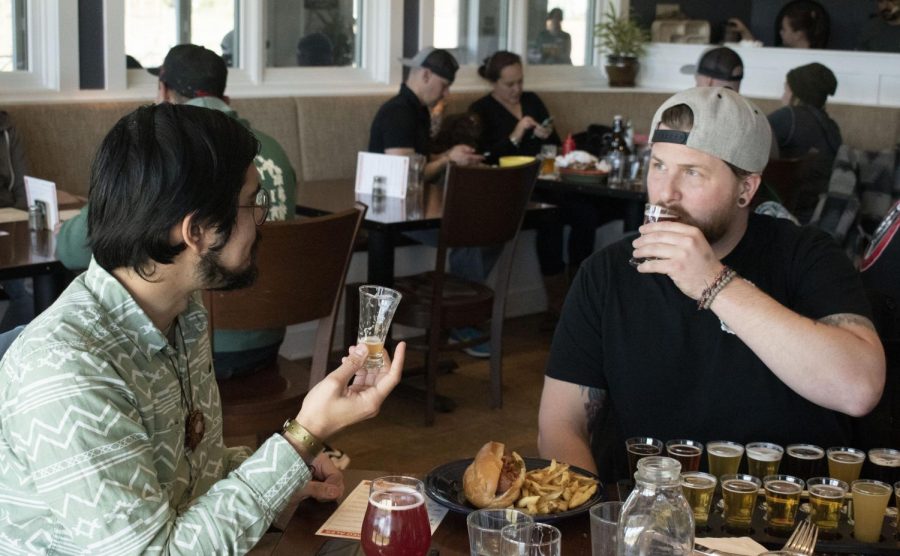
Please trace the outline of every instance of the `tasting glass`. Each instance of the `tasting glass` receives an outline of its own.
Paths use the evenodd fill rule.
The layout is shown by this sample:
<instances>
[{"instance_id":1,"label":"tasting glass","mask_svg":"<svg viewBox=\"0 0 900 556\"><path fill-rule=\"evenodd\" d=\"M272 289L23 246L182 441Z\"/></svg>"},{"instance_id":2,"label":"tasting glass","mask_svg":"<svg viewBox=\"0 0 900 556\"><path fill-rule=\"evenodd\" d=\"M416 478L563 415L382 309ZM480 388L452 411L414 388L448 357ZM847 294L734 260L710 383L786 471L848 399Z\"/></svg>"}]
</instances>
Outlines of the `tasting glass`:
<instances>
[{"instance_id":1,"label":"tasting glass","mask_svg":"<svg viewBox=\"0 0 900 556\"><path fill-rule=\"evenodd\" d=\"M500 556L501 531L506 525L522 523L533 523L533 518L522 511L508 509L483 509L471 512L466 518L471 556Z\"/></svg>"},{"instance_id":2,"label":"tasting glass","mask_svg":"<svg viewBox=\"0 0 900 556\"><path fill-rule=\"evenodd\" d=\"M385 340L394 314L402 296L399 292L386 287L371 285L364 285L359 287L359 300L360 306L358 336L358 343L365 344L368 349L368 356L364 367L369 370L380 369L384 363L383 352Z\"/></svg>"},{"instance_id":3,"label":"tasting glass","mask_svg":"<svg viewBox=\"0 0 900 556\"><path fill-rule=\"evenodd\" d=\"M866 453L859 449L848 447L831 447L826 450L828 465L828 476L842 480L852 485L853 481L859 479L863 464L866 458Z\"/></svg>"},{"instance_id":4,"label":"tasting glass","mask_svg":"<svg viewBox=\"0 0 900 556\"><path fill-rule=\"evenodd\" d=\"M505 526L501 531L501 556L561 556L561 534L558 528L551 525L542 523L519 523Z\"/></svg>"},{"instance_id":5,"label":"tasting glass","mask_svg":"<svg viewBox=\"0 0 900 556\"><path fill-rule=\"evenodd\" d=\"M656 205L648 202L645 206L643 224L654 223L667 220L672 221L678 220L678 215L673 211L660 205ZM633 257L629 259L629 263L634 267L638 266L642 263L650 259L646 258L637 258Z\"/></svg>"},{"instance_id":6,"label":"tasting glass","mask_svg":"<svg viewBox=\"0 0 900 556\"><path fill-rule=\"evenodd\" d=\"M373 480L370 488L368 506L363 520L360 541L366 555L393 556L424 556L430 547L431 539L431 530L425 502L424 484L413 477L395 476L387 476Z\"/></svg>"},{"instance_id":7,"label":"tasting glass","mask_svg":"<svg viewBox=\"0 0 900 556\"><path fill-rule=\"evenodd\" d=\"M590 509L591 536L592 556L616 556L617 546L617 536L618 522L624 503L619 501L609 501L594 505Z\"/></svg>"},{"instance_id":8,"label":"tasting glass","mask_svg":"<svg viewBox=\"0 0 900 556\"><path fill-rule=\"evenodd\" d=\"M717 483L716 477L710 474L697 471L682 472L682 490L694 516L695 522L695 528L698 530L705 530L708 520L712 501Z\"/></svg>"},{"instance_id":9,"label":"tasting glass","mask_svg":"<svg viewBox=\"0 0 900 556\"><path fill-rule=\"evenodd\" d=\"M721 483L723 475L733 474L737 473L744 451L744 446L735 442L727 441L713 441L707 443L706 448L708 459L709 473L717 477Z\"/></svg>"},{"instance_id":10,"label":"tasting glass","mask_svg":"<svg viewBox=\"0 0 900 556\"><path fill-rule=\"evenodd\" d=\"M880 540L886 509L893 489L885 483L875 480L864 479L852 481L851 487L853 506L853 518L854 524L853 535L859 542L874 543Z\"/></svg>"},{"instance_id":11,"label":"tasting glass","mask_svg":"<svg viewBox=\"0 0 900 556\"><path fill-rule=\"evenodd\" d=\"M731 533L740 534L746 534L750 533L753 512L756 505L756 500L759 489L762 485L761 480L751 475L743 474L727 474L720 477L723 500L723 514L726 530Z\"/></svg>"},{"instance_id":12,"label":"tasting glass","mask_svg":"<svg viewBox=\"0 0 900 556\"><path fill-rule=\"evenodd\" d=\"M803 480L789 475L770 475L763 478L766 500L766 519L770 532L777 534L789 534L793 528L798 508L800 504L800 497L805 485Z\"/></svg>"},{"instance_id":13,"label":"tasting glass","mask_svg":"<svg viewBox=\"0 0 900 556\"><path fill-rule=\"evenodd\" d=\"M634 437L626 440L626 447L628 459L630 478L633 479L637 469L637 462L644 457L661 455L663 448L663 442L657 439L646 437Z\"/></svg>"},{"instance_id":14,"label":"tasting glass","mask_svg":"<svg viewBox=\"0 0 900 556\"><path fill-rule=\"evenodd\" d=\"M746 445L745 450L748 467L748 474L755 476L761 479L768 476L777 474L784 451L782 447L776 444L765 442L754 442Z\"/></svg>"},{"instance_id":15,"label":"tasting glass","mask_svg":"<svg viewBox=\"0 0 900 556\"><path fill-rule=\"evenodd\" d=\"M836 538L845 496L849 488L847 483L838 479L823 477L814 477L807 480L807 487L810 503L810 520L818 526L821 538Z\"/></svg>"},{"instance_id":16,"label":"tasting glass","mask_svg":"<svg viewBox=\"0 0 900 556\"><path fill-rule=\"evenodd\" d=\"M668 456L680 462L682 467L682 472L694 471L698 471L700 466L704 445L696 440L680 439L666 441L666 449Z\"/></svg>"}]
</instances>

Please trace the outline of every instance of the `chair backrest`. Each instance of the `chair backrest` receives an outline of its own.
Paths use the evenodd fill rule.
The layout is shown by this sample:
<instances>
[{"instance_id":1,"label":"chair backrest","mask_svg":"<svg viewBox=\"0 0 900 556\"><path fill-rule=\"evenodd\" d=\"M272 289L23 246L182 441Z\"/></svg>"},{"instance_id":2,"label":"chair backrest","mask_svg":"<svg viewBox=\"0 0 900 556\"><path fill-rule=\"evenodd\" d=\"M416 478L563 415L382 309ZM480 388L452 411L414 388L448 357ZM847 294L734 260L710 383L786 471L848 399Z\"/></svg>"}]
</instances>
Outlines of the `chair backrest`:
<instances>
[{"instance_id":1,"label":"chair backrest","mask_svg":"<svg viewBox=\"0 0 900 556\"><path fill-rule=\"evenodd\" d=\"M814 148L806 154L797 158L774 159L770 160L763 172L762 179L777 195L782 205L793 213L796 208L801 185L805 180L809 170L818 153Z\"/></svg>"},{"instance_id":2,"label":"chair backrest","mask_svg":"<svg viewBox=\"0 0 900 556\"><path fill-rule=\"evenodd\" d=\"M439 247L457 247L499 245L512 240L518 232L537 177L540 163L536 161L528 164L506 168L462 167L451 164L446 174L443 209Z\"/></svg>"},{"instance_id":3,"label":"chair backrest","mask_svg":"<svg viewBox=\"0 0 900 556\"><path fill-rule=\"evenodd\" d=\"M320 217L267 223L260 228L261 240L257 256L259 276L253 286L244 289L224 292L210 291L203 295L208 310L211 329L233 329L246 330L284 327L293 324L322 319L318 327L313 359L313 376L319 373L323 376L331 346L337 312L356 236L367 207L358 202L355 207L342 212Z\"/></svg>"}]
</instances>

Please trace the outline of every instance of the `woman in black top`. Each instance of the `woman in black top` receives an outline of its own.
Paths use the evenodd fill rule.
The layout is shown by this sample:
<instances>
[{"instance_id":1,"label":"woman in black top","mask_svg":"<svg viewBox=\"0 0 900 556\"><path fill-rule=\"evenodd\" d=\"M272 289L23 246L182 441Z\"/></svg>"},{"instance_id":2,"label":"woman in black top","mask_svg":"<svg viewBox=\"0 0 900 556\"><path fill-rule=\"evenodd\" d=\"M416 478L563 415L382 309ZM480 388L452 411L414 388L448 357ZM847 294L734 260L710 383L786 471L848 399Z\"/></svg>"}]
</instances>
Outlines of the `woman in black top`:
<instances>
[{"instance_id":1,"label":"woman in black top","mask_svg":"<svg viewBox=\"0 0 900 556\"><path fill-rule=\"evenodd\" d=\"M543 144L561 144L550 122L545 123L549 114L544 104L536 94L523 91L523 71L520 55L507 51L498 51L486 59L478 70L479 74L492 84L492 92L470 105L470 110L481 118L483 130L479 146L481 151L489 154L486 161L494 165L501 156L516 155L538 155Z\"/></svg>"}]
</instances>

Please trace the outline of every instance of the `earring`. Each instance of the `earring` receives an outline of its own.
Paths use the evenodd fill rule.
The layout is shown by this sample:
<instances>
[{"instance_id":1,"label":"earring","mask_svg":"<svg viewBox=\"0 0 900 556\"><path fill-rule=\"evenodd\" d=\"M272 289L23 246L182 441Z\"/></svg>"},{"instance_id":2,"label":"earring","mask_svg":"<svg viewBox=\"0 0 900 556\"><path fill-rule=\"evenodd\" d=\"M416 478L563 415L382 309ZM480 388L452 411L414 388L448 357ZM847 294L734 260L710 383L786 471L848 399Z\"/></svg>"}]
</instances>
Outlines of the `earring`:
<instances>
[{"instance_id":1,"label":"earring","mask_svg":"<svg viewBox=\"0 0 900 556\"><path fill-rule=\"evenodd\" d=\"M749 201L745 198L744 197L740 197L737 202L738 207L742 208L748 205Z\"/></svg>"}]
</instances>

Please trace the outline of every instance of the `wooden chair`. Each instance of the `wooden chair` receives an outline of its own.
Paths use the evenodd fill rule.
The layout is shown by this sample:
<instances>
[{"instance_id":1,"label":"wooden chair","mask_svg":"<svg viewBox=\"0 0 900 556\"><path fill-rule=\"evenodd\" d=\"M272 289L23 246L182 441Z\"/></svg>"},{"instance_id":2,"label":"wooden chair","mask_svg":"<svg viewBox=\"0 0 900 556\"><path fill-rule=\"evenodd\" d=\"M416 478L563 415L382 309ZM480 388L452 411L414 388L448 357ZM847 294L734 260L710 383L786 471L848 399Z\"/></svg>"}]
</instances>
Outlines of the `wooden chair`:
<instances>
[{"instance_id":1,"label":"wooden chair","mask_svg":"<svg viewBox=\"0 0 900 556\"><path fill-rule=\"evenodd\" d=\"M777 196L777 200L790 212L794 214L797 204L801 186L808 176L809 169L818 154L817 150L811 149L808 153L800 157L795 158L771 159L762 173L762 182ZM759 198L759 193L754 197Z\"/></svg>"},{"instance_id":2,"label":"wooden chair","mask_svg":"<svg viewBox=\"0 0 900 556\"><path fill-rule=\"evenodd\" d=\"M279 429L286 419L295 415L306 392L326 375L340 299L356 236L367 207L358 202L354 208L327 216L281 222L266 223L260 230L262 237L258 253L259 278L251 288L225 292L208 291L203 294L209 314L210 330L238 329L243 330L278 328L319 319L311 365L308 370L302 365L279 356L275 364L247 375L219 381L223 418L223 437L245 439L251 436L260 441Z\"/></svg>"},{"instance_id":3,"label":"wooden chair","mask_svg":"<svg viewBox=\"0 0 900 556\"><path fill-rule=\"evenodd\" d=\"M446 176L442 219L434 271L396 279L395 288L404 295L394 318L395 323L426 329L425 341L410 343L409 348L426 351L426 425L434 422L438 357L441 351L454 350L491 340L491 406L498 409L502 404L502 332L507 292L516 240L537 175L540 163L534 162L523 166L507 168L459 167L451 164ZM493 290L485 285L464 280L448 274L445 261L449 248L503 245L503 250L496 267L496 284ZM490 334L464 342L448 344L448 329L483 324L491 320Z\"/></svg>"}]
</instances>

